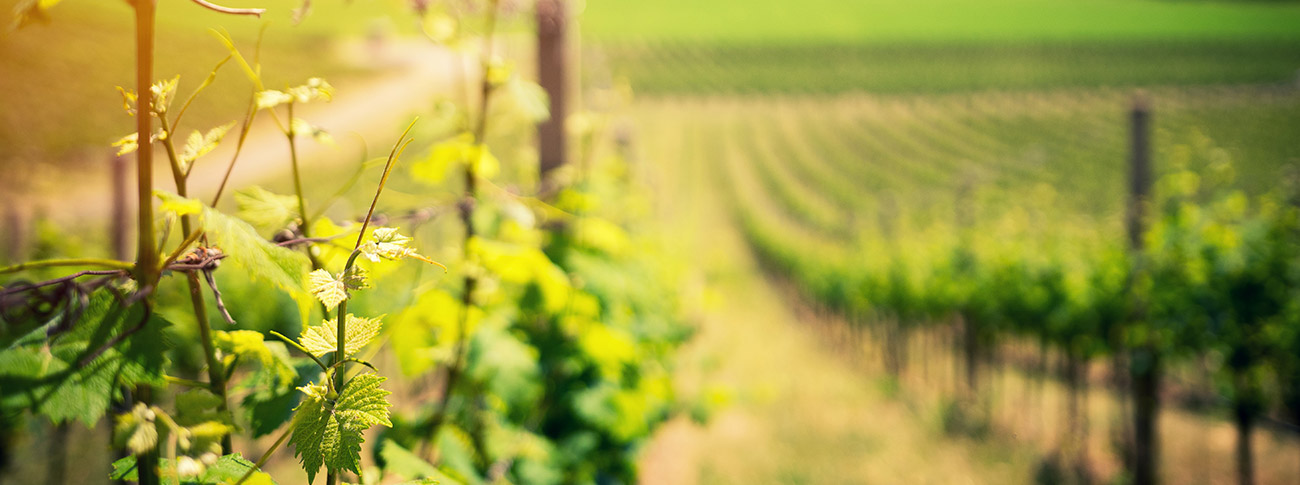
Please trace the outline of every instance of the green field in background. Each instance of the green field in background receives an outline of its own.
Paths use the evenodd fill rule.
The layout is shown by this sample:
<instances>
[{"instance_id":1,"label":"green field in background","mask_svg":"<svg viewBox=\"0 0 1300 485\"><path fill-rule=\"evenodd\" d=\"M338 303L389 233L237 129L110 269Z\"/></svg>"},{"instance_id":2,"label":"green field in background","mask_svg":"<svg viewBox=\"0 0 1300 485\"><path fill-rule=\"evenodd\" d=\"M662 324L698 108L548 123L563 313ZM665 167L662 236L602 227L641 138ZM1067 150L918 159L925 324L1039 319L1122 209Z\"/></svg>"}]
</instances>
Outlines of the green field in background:
<instances>
[{"instance_id":1,"label":"green field in background","mask_svg":"<svg viewBox=\"0 0 1300 485\"><path fill-rule=\"evenodd\" d=\"M1300 41L1231 41L1110 41L1051 43L1020 43L810 44L707 45L691 43L611 43L601 46L616 74L628 77L637 91L646 94L726 93L836 93L856 91L879 93L925 93L982 90L1032 90L1079 87L1226 84L1300 84Z\"/></svg>"},{"instance_id":2,"label":"green field in background","mask_svg":"<svg viewBox=\"0 0 1300 485\"><path fill-rule=\"evenodd\" d=\"M1300 39L1300 5L1293 2L1195 2L1132 0L922 0L902 2L887 0L808 0L797 2L774 0L653 0L588 0L583 15L583 33L601 40L632 39L772 44L809 43L948 41L1140 40L1171 39Z\"/></svg>"},{"instance_id":3,"label":"green field in background","mask_svg":"<svg viewBox=\"0 0 1300 485\"><path fill-rule=\"evenodd\" d=\"M918 2L846 1L778 2L774 1L660 2L606 1L588 3L583 15L583 31L602 56L608 58L615 74L627 77L639 92L649 94L735 93L839 93L843 92L906 93L1049 89L1073 87L1233 84L1294 84L1300 71L1300 4L1124 1L926 0Z\"/></svg>"}]
</instances>

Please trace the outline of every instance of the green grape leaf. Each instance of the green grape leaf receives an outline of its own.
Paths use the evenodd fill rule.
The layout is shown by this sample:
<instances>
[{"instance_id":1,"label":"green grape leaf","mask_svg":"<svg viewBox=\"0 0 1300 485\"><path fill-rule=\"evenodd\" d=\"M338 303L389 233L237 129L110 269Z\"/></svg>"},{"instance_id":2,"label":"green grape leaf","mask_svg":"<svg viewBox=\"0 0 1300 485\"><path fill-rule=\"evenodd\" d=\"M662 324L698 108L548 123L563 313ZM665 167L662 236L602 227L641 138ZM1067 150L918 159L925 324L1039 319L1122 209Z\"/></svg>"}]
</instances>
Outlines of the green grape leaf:
<instances>
[{"instance_id":1,"label":"green grape leaf","mask_svg":"<svg viewBox=\"0 0 1300 485\"><path fill-rule=\"evenodd\" d=\"M382 325L381 320L383 316L372 318L363 318L348 314L345 332L346 342L344 348L344 356L350 356L368 344L377 336ZM318 325L305 328L300 337L300 344L311 353L318 357L337 350L337 319L331 319Z\"/></svg>"},{"instance_id":2,"label":"green grape leaf","mask_svg":"<svg viewBox=\"0 0 1300 485\"><path fill-rule=\"evenodd\" d=\"M191 163L214 150L230 129L237 123L233 121L226 124L213 128L206 133L202 133L196 130L191 133L178 157L182 170L187 170Z\"/></svg>"},{"instance_id":3,"label":"green grape leaf","mask_svg":"<svg viewBox=\"0 0 1300 485\"><path fill-rule=\"evenodd\" d=\"M363 430L378 425L392 427L389 417L389 404L386 398L390 393L380 387L386 378L373 374L362 373L354 377L344 386L344 390L340 395L334 409L335 413L339 415L341 422L354 429Z\"/></svg>"},{"instance_id":4,"label":"green grape leaf","mask_svg":"<svg viewBox=\"0 0 1300 485\"><path fill-rule=\"evenodd\" d=\"M79 319L67 325L70 329L51 338L20 340L0 352L0 411L6 412L29 409L58 423L76 419L92 427L104 415L119 386L141 384L164 385L163 369L166 364L164 330L169 324L156 314L145 315L141 304L123 309L112 292L105 289L92 294ZM43 338L44 332L33 332Z\"/></svg>"},{"instance_id":5,"label":"green grape leaf","mask_svg":"<svg viewBox=\"0 0 1300 485\"><path fill-rule=\"evenodd\" d=\"M309 483L314 481L314 476L325 462L327 453L332 454L338 451L332 447L328 449L324 448L326 429L339 425L327 407L326 387L314 384L299 388L306 396L294 410L295 416L292 434L289 442L295 449L295 455L299 457L302 466L308 475Z\"/></svg>"},{"instance_id":6,"label":"green grape leaf","mask_svg":"<svg viewBox=\"0 0 1300 485\"><path fill-rule=\"evenodd\" d=\"M300 388L306 396L297 408L294 429L290 440L311 482L322 465L329 470L349 470L359 474L360 445L364 440L362 433L374 425L392 426L389 417L389 404L386 398L390 393L379 387L387 379L371 374L359 374L346 384L336 400L331 403L326 394L328 388L318 385L310 385Z\"/></svg>"},{"instance_id":7,"label":"green grape leaf","mask_svg":"<svg viewBox=\"0 0 1300 485\"><path fill-rule=\"evenodd\" d=\"M248 188L239 190L234 193L238 209L237 217L261 229L267 229L271 230L283 228L299 217L300 213L298 202L294 196L276 194L257 186L253 186Z\"/></svg>"},{"instance_id":8,"label":"green grape leaf","mask_svg":"<svg viewBox=\"0 0 1300 485\"><path fill-rule=\"evenodd\" d=\"M348 298L347 286L343 280L342 275L336 277L326 270L322 269L317 269L308 274L308 291L326 306L327 310L332 310Z\"/></svg>"},{"instance_id":9,"label":"green grape leaf","mask_svg":"<svg viewBox=\"0 0 1300 485\"><path fill-rule=\"evenodd\" d=\"M289 89L289 94L293 96L297 102L302 103L313 101L331 101L334 93L334 89L328 82L321 78L315 77L307 79L306 84L295 87Z\"/></svg>"},{"instance_id":10,"label":"green grape leaf","mask_svg":"<svg viewBox=\"0 0 1300 485\"><path fill-rule=\"evenodd\" d=\"M241 454L236 453L219 457L215 461L205 465L197 475L188 476L178 483L177 479L178 461L190 458L185 456L177 460L167 459L160 460L160 477L162 485L218 485L235 483L256 464L243 458ZM120 481L139 481L135 456L128 456L114 462L112 471L109 475L109 480ZM276 485L275 481L266 472L256 471L245 481L243 485ZM182 465L181 469L188 468Z\"/></svg>"},{"instance_id":11,"label":"green grape leaf","mask_svg":"<svg viewBox=\"0 0 1300 485\"><path fill-rule=\"evenodd\" d=\"M247 223L203 205L200 219L203 230L215 246L221 249L228 255L227 259L242 267L253 277L267 280L276 286L294 294L302 294L304 290L302 280L311 264L305 255L276 245L259 236L256 230ZM163 191L154 192L166 205L171 204L179 205L192 204L191 200Z\"/></svg>"},{"instance_id":12,"label":"green grape leaf","mask_svg":"<svg viewBox=\"0 0 1300 485\"><path fill-rule=\"evenodd\" d=\"M590 248L610 255L617 256L626 254L632 245L628 236L624 230L616 224L605 219L592 217L578 218L574 223L573 233L582 235L578 239L578 243Z\"/></svg>"}]
</instances>

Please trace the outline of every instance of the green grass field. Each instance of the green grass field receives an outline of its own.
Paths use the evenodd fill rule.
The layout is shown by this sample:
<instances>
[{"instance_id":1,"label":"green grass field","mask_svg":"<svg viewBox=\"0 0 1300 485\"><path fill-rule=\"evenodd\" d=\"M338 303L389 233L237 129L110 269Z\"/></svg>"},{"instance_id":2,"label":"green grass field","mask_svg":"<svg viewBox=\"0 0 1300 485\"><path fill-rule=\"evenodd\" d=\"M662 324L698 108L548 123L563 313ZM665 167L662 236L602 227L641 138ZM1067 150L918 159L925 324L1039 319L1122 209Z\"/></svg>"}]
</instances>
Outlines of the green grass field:
<instances>
[{"instance_id":1,"label":"green grass field","mask_svg":"<svg viewBox=\"0 0 1300 485\"><path fill-rule=\"evenodd\" d=\"M634 39L638 40L776 44L807 43L879 43L953 41L1038 41L1055 40L1088 41L1195 39L1213 38L1222 39L1292 40L1300 38L1300 6L1287 2L1195 2L1136 0L986 0L924 0L911 2L816 0L789 2L777 0L654 1L606 0L586 2L583 20L584 33L600 40Z\"/></svg>"},{"instance_id":2,"label":"green grass field","mask_svg":"<svg viewBox=\"0 0 1300 485\"><path fill-rule=\"evenodd\" d=\"M645 4L622 1L593 2L586 8L584 32L600 46L617 72L628 77L639 92L651 94L728 93L837 93L842 92L913 93L1089 87L1255 83L1284 84L1296 82L1300 57L1300 6L1288 4L1127 1L1082 2L928 0L918 3L820 1L795 4L779 2L678 2Z\"/></svg>"}]
</instances>

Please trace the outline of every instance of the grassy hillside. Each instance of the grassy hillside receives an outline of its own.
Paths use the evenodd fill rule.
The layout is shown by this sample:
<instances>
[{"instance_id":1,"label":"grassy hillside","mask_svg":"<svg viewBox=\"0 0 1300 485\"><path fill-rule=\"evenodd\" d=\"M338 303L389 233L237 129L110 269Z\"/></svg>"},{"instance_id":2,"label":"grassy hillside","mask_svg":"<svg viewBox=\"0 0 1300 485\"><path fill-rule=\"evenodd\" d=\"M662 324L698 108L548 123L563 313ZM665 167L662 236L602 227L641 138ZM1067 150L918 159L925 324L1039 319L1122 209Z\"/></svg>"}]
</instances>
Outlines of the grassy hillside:
<instances>
[{"instance_id":1,"label":"grassy hillside","mask_svg":"<svg viewBox=\"0 0 1300 485\"><path fill-rule=\"evenodd\" d=\"M999 0L985 3L966 0L927 0L903 3L879 1L849 2L822 0L810 2L637 2L612 0L589 3L584 14L584 32L607 54L616 73L628 77L640 92L652 94L716 93L837 93L841 92L910 93L1086 87L1259 83L1284 84L1295 82L1300 63L1300 5L1292 3L1228 3L1117 1L1112 2Z\"/></svg>"},{"instance_id":2,"label":"grassy hillside","mask_svg":"<svg viewBox=\"0 0 1300 485\"><path fill-rule=\"evenodd\" d=\"M625 0L588 1L584 14L584 32L601 40L635 39L745 43L810 43L947 41L1142 40L1167 39L1300 39L1300 6L1293 2L1182 2L1139 0L925 0L902 2L883 0L811 0L796 2L773 0L719 0L713 1L671 0L647 1Z\"/></svg>"}]
</instances>

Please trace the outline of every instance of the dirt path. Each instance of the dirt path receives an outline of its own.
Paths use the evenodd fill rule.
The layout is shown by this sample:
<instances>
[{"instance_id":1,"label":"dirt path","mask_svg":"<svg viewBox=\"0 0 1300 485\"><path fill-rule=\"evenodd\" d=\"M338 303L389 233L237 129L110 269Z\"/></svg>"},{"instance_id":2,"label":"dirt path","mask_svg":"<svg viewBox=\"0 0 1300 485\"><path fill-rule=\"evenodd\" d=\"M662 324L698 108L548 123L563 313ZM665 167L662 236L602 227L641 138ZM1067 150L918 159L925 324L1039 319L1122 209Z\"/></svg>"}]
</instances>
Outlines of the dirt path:
<instances>
[{"instance_id":1,"label":"dirt path","mask_svg":"<svg viewBox=\"0 0 1300 485\"><path fill-rule=\"evenodd\" d=\"M641 130L668 134L648 141L645 157L655 168L656 185L666 192L660 214L682 254L700 269L700 329L679 362L679 390L686 395L711 395L726 404L703 427L681 417L660 430L646 450L641 464L642 484L803 483L1021 483L1029 480L1033 456L943 435L936 415L910 407L905 401L892 397L889 389L827 350L763 275L727 216L719 192L726 182L711 176L708 165L698 163L697 131L691 128L671 128L675 114L654 109L638 118Z\"/></svg>"}]
</instances>

